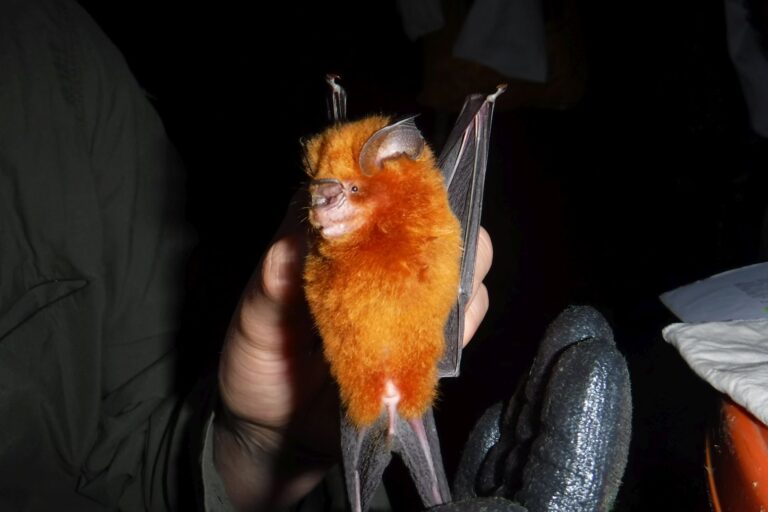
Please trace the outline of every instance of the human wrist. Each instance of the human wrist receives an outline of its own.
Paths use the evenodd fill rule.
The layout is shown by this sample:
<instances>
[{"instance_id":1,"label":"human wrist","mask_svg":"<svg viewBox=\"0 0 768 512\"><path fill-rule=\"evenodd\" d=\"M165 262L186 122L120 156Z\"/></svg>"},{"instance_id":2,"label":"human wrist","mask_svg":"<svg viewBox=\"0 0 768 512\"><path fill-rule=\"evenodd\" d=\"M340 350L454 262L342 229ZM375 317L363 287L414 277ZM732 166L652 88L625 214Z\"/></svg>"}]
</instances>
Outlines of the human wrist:
<instances>
[{"instance_id":1,"label":"human wrist","mask_svg":"<svg viewBox=\"0 0 768 512\"><path fill-rule=\"evenodd\" d=\"M257 425L234 417L226 411L220 411L215 417L213 427L214 464L223 482L230 500L237 510L279 510L294 504L311 491L322 479L332 461L328 457L312 455L311 451L305 450L279 429Z\"/></svg>"}]
</instances>

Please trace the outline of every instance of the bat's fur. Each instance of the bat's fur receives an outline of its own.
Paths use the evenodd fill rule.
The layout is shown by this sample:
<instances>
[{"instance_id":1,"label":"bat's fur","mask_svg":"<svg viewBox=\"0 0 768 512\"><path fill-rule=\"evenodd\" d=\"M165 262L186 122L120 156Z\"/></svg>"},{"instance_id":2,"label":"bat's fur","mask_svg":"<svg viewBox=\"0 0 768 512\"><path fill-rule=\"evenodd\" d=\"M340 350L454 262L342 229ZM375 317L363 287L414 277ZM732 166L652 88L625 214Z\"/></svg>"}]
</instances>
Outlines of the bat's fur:
<instances>
[{"instance_id":1,"label":"bat's fur","mask_svg":"<svg viewBox=\"0 0 768 512\"><path fill-rule=\"evenodd\" d=\"M403 156L385 160L380 171L369 177L362 174L358 165L359 151L371 135L391 121L385 117L373 116L362 120L333 126L306 143L308 173L314 179L332 178L355 183L360 191L349 197L364 218L362 228L337 238L323 238L318 231L307 259L304 276L307 300L324 343L325 353L337 382L350 419L360 427L370 424L380 417L386 380L392 380L401 396L397 411L405 418L420 417L436 397L437 364L444 351L444 325L457 296L461 253L460 226L450 208L444 183L431 150L426 146L416 160Z\"/></svg>"}]
</instances>

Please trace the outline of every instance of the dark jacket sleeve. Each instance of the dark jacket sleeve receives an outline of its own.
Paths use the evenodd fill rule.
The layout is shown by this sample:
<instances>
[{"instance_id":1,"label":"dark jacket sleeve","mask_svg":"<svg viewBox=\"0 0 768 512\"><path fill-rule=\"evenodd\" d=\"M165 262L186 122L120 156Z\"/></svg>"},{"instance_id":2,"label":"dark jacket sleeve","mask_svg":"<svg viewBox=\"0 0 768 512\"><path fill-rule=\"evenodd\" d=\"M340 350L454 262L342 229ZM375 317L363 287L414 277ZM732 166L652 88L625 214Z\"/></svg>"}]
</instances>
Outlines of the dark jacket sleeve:
<instances>
[{"instance_id":1,"label":"dark jacket sleeve","mask_svg":"<svg viewBox=\"0 0 768 512\"><path fill-rule=\"evenodd\" d=\"M212 385L201 384L189 395L176 387L177 337L186 253L191 243L182 212L184 189L181 164L158 117L131 74L121 54L77 3L65 0L0 0L0 271L0 468L0 510L189 510L202 476L199 468Z\"/></svg>"}]
</instances>

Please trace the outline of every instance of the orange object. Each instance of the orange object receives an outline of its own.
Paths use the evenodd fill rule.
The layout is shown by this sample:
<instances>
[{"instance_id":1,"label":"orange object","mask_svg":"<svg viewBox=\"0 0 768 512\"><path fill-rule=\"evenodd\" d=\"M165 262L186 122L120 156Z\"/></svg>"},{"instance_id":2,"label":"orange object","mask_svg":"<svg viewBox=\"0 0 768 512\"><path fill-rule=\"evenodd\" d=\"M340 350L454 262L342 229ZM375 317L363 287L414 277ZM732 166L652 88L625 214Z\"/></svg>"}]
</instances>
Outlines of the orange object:
<instances>
[{"instance_id":1,"label":"orange object","mask_svg":"<svg viewBox=\"0 0 768 512\"><path fill-rule=\"evenodd\" d=\"M307 171L311 178L312 205L308 218L316 231L305 268L305 291L309 305L324 344L324 350L350 419L359 427L375 422L386 405L406 419L422 416L435 398L438 362L444 351L444 326L458 292L461 251L460 226L451 209L444 182L433 155L419 135L410 144L408 120L398 123L403 130L388 140L386 128L391 120L377 115L358 121L335 125L308 141L306 148ZM400 152L400 144L404 144L409 150Z\"/></svg>"},{"instance_id":2,"label":"orange object","mask_svg":"<svg viewBox=\"0 0 768 512\"><path fill-rule=\"evenodd\" d=\"M706 446L706 454L709 490L712 507L715 512L755 512L768 511L768 427L743 408L727 398L723 398L719 423L707 437Z\"/></svg>"}]
</instances>

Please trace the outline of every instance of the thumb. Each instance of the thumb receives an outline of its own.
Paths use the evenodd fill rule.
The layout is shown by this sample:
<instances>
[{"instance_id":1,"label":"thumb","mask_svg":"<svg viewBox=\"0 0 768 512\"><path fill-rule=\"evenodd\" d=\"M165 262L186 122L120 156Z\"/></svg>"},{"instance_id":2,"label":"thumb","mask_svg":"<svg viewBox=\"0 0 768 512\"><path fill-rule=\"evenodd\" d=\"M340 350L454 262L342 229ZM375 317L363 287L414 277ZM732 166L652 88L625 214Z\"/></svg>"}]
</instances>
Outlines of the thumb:
<instances>
[{"instance_id":1,"label":"thumb","mask_svg":"<svg viewBox=\"0 0 768 512\"><path fill-rule=\"evenodd\" d=\"M242 296L241 301L232 319L219 362L219 390L223 402L236 417L244 418L266 425L284 425L291 410L292 399L290 386L292 367L291 354L302 337L299 317L301 309L301 273L304 250L303 236L296 234L290 234L278 239L268 250Z\"/></svg>"},{"instance_id":2,"label":"thumb","mask_svg":"<svg viewBox=\"0 0 768 512\"><path fill-rule=\"evenodd\" d=\"M301 276L306 248L305 237L300 233L291 233L280 238L270 247L265 255L259 268L249 284L249 289L245 296L245 301L256 300L262 295L277 307L293 305L300 296L301 286Z\"/></svg>"},{"instance_id":3,"label":"thumb","mask_svg":"<svg viewBox=\"0 0 768 512\"><path fill-rule=\"evenodd\" d=\"M302 295L302 276L304 257L306 250L306 240L304 234L295 232L277 239L267 251L259 267L251 279L241 300L233 327L254 346L266 350L279 349L289 321L294 314Z\"/></svg>"}]
</instances>

